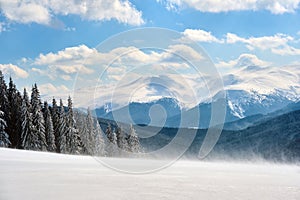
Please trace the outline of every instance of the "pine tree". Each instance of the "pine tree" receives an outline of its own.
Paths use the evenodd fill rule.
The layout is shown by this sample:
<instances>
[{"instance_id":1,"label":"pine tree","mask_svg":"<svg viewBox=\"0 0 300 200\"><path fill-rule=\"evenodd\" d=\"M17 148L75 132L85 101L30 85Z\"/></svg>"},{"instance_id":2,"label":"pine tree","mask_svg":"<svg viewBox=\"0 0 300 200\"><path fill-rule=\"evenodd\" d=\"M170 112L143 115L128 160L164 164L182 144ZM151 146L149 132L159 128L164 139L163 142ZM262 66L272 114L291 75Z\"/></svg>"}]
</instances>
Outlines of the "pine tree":
<instances>
[{"instance_id":1,"label":"pine tree","mask_svg":"<svg viewBox=\"0 0 300 200\"><path fill-rule=\"evenodd\" d=\"M117 127L116 135L117 139L117 144L119 148L120 152L125 151L128 149L128 145L125 134L124 133L121 128L122 127Z\"/></svg>"},{"instance_id":2,"label":"pine tree","mask_svg":"<svg viewBox=\"0 0 300 200\"><path fill-rule=\"evenodd\" d=\"M95 131L95 153L93 153L97 156L104 156L105 154L105 145L102 132L101 128L97 120L96 119L95 125L96 123L95 128L96 126Z\"/></svg>"},{"instance_id":3,"label":"pine tree","mask_svg":"<svg viewBox=\"0 0 300 200\"><path fill-rule=\"evenodd\" d=\"M47 145L47 150L51 152L57 151L56 150L55 140L53 124L51 115L48 104L45 100L44 105L44 110L45 128L45 133Z\"/></svg>"},{"instance_id":4,"label":"pine tree","mask_svg":"<svg viewBox=\"0 0 300 200\"><path fill-rule=\"evenodd\" d=\"M11 143L9 139L9 135L5 132L6 124L5 120L4 119L4 112L0 110L0 147L8 147L10 144Z\"/></svg>"},{"instance_id":5,"label":"pine tree","mask_svg":"<svg viewBox=\"0 0 300 200\"><path fill-rule=\"evenodd\" d=\"M7 133L9 134L11 142L11 147L15 148L19 148L21 145L21 136L22 126L21 117L20 119L21 114L22 98L19 92L16 88L16 86L13 81L11 77L10 76L9 84L8 93L7 91L8 103L8 110Z\"/></svg>"},{"instance_id":6,"label":"pine tree","mask_svg":"<svg viewBox=\"0 0 300 200\"><path fill-rule=\"evenodd\" d=\"M77 112L74 112L74 115L76 123L76 127L78 128L78 132L80 136L81 140L81 153L84 154L89 154L87 146L88 142L88 138L87 129L86 118L85 114L79 112L79 111L75 111Z\"/></svg>"},{"instance_id":7,"label":"pine tree","mask_svg":"<svg viewBox=\"0 0 300 200\"><path fill-rule=\"evenodd\" d=\"M106 151L109 157L110 156L115 156L117 153L117 139L115 131L112 131L111 125L109 123L108 125L105 133L108 140L108 144L106 145L107 149Z\"/></svg>"},{"instance_id":8,"label":"pine tree","mask_svg":"<svg viewBox=\"0 0 300 200\"><path fill-rule=\"evenodd\" d=\"M68 109L66 119L66 125L67 129L66 134L66 143L67 151L72 154L79 154L81 150L81 140L78 129L76 128L76 124L73 111L73 107L71 98L69 96L68 101Z\"/></svg>"},{"instance_id":9,"label":"pine tree","mask_svg":"<svg viewBox=\"0 0 300 200\"><path fill-rule=\"evenodd\" d=\"M37 132L36 132L32 121L31 106L26 89L24 87L24 91L22 105L22 113L21 117L22 121L21 143L22 148L26 149L27 150L38 150L37 143L38 145L38 137Z\"/></svg>"},{"instance_id":10,"label":"pine tree","mask_svg":"<svg viewBox=\"0 0 300 200\"><path fill-rule=\"evenodd\" d=\"M35 133L38 137L38 142L37 144L38 150L45 151L47 148L47 146L45 134L45 125L44 118L42 113L41 102L40 98L39 91L36 84L34 84L34 86L32 88L31 100L32 112L32 121L34 128Z\"/></svg>"},{"instance_id":11,"label":"pine tree","mask_svg":"<svg viewBox=\"0 0 300 200\"><path fill-rule=\"evenodd\" d=\"M60 152L59 149L59 141L60 133L59 129L60 125L60 116L59 118L60 111L56 101L54 97L52 103L51 116L53 124L53 127L55 139L56 152L58 153Z\"/></svg>"},{"instance_id":12,"label":"pine tree","mask_svg":"<svg viewBox=\"0 0 300 200\"><path fill-rule=\"evenodd\" d=\"M89 154L92 155L95 153L95 135L94 120L93 120L91 112L89 108L88 107L86 120L87 130L87 149Z\"/></svg>"},{"instance_id":13,"label":"pine tree","mask_svg":"<svg viewBox=\"0 0 300 200\"><path fill-rule=\"evenodd\" d=\"M66 140L66 134L67 130L66 121L66 117L63 103L61 99L60 100L59 117L58 132L59 134L58 139L58 143L57 148L59 153L67 153Z\"/></svg>"},{"instance_id":14,"label":"pine tree","mask_svg":"<svg viewBox=\"0 0 300 200\"><path fill-rule=\"evenodd\" d=\"M130 133L128 138L128 142L129 150L134 153L138 153L141 152L141 148L140 144L139 139L134 128L131 123L130 128Z\"/></svg>"},{"instance_id":15,"label":"pine tree","mask_svg":"<svg viewBox=\"0 0 300 200\"><path fill-rule=\"evenodd\" d=\"M8 104L7 89L7 85L6 85L4 77L1 70L0 71L0 107L2 111L3 113L4 111L4 117L3 119L6 123L9 119L8 112L8 108L9 102ZM7 125L5 129L5 130L7 134Z\"/></svg>"}]
</instances>

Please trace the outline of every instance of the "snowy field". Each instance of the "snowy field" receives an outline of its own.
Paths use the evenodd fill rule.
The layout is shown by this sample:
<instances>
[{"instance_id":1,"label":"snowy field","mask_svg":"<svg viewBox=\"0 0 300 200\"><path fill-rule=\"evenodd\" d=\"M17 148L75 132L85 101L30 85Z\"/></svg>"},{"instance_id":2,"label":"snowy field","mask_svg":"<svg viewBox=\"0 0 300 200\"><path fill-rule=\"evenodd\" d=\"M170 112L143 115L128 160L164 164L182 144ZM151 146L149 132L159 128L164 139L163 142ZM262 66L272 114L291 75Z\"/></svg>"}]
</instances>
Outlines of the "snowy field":
<instances>
[{"instance_id":1,"label":"snowy field","mask_svg":"<svg viewBox=\"0 0 300 200\"><path fill-rule=\"evenodd\" d=\"M170 167L154 173L137 175L122 173L112 170L102 165L94 159L90 157L80 156L71 156L6 149L0 148L0 200L51 200L55 199L70 200L88 200L92 199L103 200L110 200L126 199L131 200L180 199L265 199L285 199L289 200L294 199L300 200L300 166L280 165L261 163L206 162L194 161L178 161ZM114 162L120 162L129 165L137 162L141 165L147 165L147 162L156 162L154 161L136 161L132 162L127 159L113 159Z\"/></svg>"}]
</instances>

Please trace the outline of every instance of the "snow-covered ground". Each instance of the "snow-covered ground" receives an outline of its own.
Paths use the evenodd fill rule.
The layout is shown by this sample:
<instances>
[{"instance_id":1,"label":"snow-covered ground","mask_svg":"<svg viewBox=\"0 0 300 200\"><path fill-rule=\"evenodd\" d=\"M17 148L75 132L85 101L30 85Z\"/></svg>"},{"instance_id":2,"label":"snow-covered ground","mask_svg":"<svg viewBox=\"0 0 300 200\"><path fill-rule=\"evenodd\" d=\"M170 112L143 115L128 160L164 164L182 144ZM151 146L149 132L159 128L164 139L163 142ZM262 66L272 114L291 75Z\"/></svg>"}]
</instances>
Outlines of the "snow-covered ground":
<instances>
[{"instance_id":1,"label":"snow-covered ground","mask_svg":"<svg viewBox=\"0 0 300 200\"><path fill-rule=\"evenodd\" d=\"M51 200L55 199L68 200L84 199L107 200L128 199L132 200L177 199L265 199L296 199L300 200L300 166L280 165L264 163L207 162L181 160L176 162L171 166L157 172L138 175L129 174L118 172L104 166L91 157L83 156L72 156L7 149L0 148L0 200ZM119 159L114 158L113 161L123 163L127 166L133 164L146 165L154 161ZM112 160L112 158L106 158L105 159Z\"/></svg>"}]
</instances>

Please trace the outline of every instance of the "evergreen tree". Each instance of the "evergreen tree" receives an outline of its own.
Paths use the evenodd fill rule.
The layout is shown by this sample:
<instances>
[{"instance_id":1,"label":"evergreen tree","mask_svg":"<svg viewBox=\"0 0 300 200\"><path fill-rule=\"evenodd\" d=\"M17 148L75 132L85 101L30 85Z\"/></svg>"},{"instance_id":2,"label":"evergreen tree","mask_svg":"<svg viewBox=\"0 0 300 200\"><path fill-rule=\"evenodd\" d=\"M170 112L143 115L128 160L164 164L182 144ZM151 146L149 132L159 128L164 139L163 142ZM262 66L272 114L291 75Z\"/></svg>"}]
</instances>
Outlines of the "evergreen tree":
<instances>
[{"instance_id":1,"label":"evergreen tree","mask_svg":"<svg viewBox=\"0 0 300 200\"><path fill-rule=\"evenodd\" d=\"M124 151L126 151L128 147L128 145L125 134L124 133L121 128L122 127L117 127L116 135L117 139L117 144L121 153L122 149Z\"/></svg>"},{"instance_id":2,"label":"evergreen tree","mask_svg":"<svg viewBox=\"0 0 300 200\"><path fill-rule=\"evenodd\" d=\"M40 98L39 91L36 84L34 84L34 85L32 88L31 100L32 112L32 121L34 128L35 133L38 137L38 141L37 146L39 151L40 150L45 151L47 148L47 146L45 134L45 125L44 118L42 113L41 102Z\"/></svg>"},{"instance_id":3,"label":"evergreen tree","mask_svg":"<svg viewBox=\"0 0 300 200\"><path fill-rule=\"evenodd\" d=\"M74 111L74 115L76 123L76 127L78 128L78 132L80 136L81 140L81 153L84 154L89 154L87 146L88 144L88 138L87 129L86 116L78 111L76 111L75 113Z\"/></svg>"},{"instance_id":4,"label":"evergreen tree","mask_svg":"<svg viewBox=\"0 0 300 200\"><path fill-rule=\"evenodd\" d=\"M101 128L97 120L96 119L95 126L96 126L95 131L95 153L93 153L97 156L104 156L105 154L105 145L102 132Z\"/></svg>"},{"instance_id":5,"label":"evergreen tree","mask_svg":"<svg viewBox=\"0 0 300 200\"><path fill-rule=\"evenodd\" d=\"M16 86L13 82L12 78L10 76L9 84L8 93L7 91L8 103L8 110L7 115L8 113L7 129L7 133L9 134L11 142L11 147L15 148L19 148L21 145L21 138L22 124L20 116L21 116L22 97L18 90L17 91Z\"/></svg>"},{"instance_id":6,"label":"evergreen tree","mask_svg":"<svg viewBox=\"0 0 300 200\"><path fill-rule=\"evenodd\" d=\"M56 152L60 153L59 148L59 144L60 130L59 132L60 124L60 118L59 113L60 115L60 110L55 99L56 98L53 98L52 103L51 116L53 124L53 128L55 139Z\"/></svg>"},{"instance_id":7,"label":"evergreen tree","mask_svg":"<svg viewBox=\"0 0 300 200\"><path fill-rule=\"evenodd\" d=\"M66 143L67 151L72 154L79 154L81 149L81 140L78 129L76 128L76 124L73 111L73 107L71 98L69 96L68 101L68 109L66 119L66 125L67 129L66 134Z\"/></svg>"},{"instance_id":8,"label":"evergreen tree","mask_svg":"<svg viewBox=\"0 0 300 200\"><path fill-rule=\"evenodd\" d=\"M134 153L138 153L142 151L141 150L139 139L134 128L131 123L130 128L130 133L128 138L128 142L129 150Z\"/></svg>"},{"instance_id":9,"label":"evergreen tree","mask_svg":"<svg viewBox=\"0 0 300 200\"><path fill-rule=\"evenodd\" d=\"M22 121L21 143L22 148L26 149L27 150L38 150L37 143L38 145L38 137L37 132L36 132L32 121L31 106L26 89L24 87L24 91L22 105L22 113L21 117Z\"/></svg>"},{"instance_id":10,"label":"evergreen tree","mask_svg":"<svg viewBox=\"0 0 300 200\"><path fill-rule=\"evenodd\" d=\"M0 147L8 147L10 144L11 143L9 139L9 135L5 132L6 124L5 120L4 119L4 112L0 110Z\"/></svg>"},{"instance_id":11,"label":"evergreen tree","mask_svg":"<svg viewBox=\"0 0 300 200\"><path fill-rule=\"evenodd\" d=\"M2 111L3 113L4 111L4 117L3 119L6 123L9 119L9 117L7 113L8 113L8 108L9 102L8 104L7 89L7 85L6 85L4 77L1 70L0 71L0 107ZM7 125L5 129L5 130L7 134Z\"/></svg>"},{"instance_id":12,"label":"evergreen tree","mask_svg":"<svg viewBox=\"0 0 300 200\"><path fill-rule=\"evenodd\" d=\"M44 110L45 128L45 133L47 145L47 150L51 152L57 151L56 150L55 140L53 124L51 115L48 104L45 100L44 105Z\"/></svg>"},{"instance_id":13,"label":"evergreen tree","mask_svg":"<svg viewBox=\"0 0 300 200\"><path fill-rule=\"evenodd\" d=\"M58 133L59 133L58 142L57 148L59 153L67 153L66 140L66 134L67 130L66 121L66 117L63 103L61 99L60 100L59 116Z\"/></svg>"},{"instance_id":14,"label":"evergreen tree","mask_svg":"<svg viewBox=\"0 0 300 200\"><path fill-rule=\"evenodd\" d=\"M89 154L92 155L95 153L95 135L94 120L93 120L91 112L89 108L87 110L86 122L87 128L87 147L86 145Z\"/></svg>"},{"instance_id":15,"label":"evergreen tree","mask_svg":"<svg viewBox=\"0 0 300 200\"><path fill-rule=\"evenodd\" d=\"M117 139L115 131L112 131L111 125L109 123L108 125L105 133L108 140L107 148L106 153L107 151L108 156L115 156L117 153Z\"/></svg>"}]
</instances>

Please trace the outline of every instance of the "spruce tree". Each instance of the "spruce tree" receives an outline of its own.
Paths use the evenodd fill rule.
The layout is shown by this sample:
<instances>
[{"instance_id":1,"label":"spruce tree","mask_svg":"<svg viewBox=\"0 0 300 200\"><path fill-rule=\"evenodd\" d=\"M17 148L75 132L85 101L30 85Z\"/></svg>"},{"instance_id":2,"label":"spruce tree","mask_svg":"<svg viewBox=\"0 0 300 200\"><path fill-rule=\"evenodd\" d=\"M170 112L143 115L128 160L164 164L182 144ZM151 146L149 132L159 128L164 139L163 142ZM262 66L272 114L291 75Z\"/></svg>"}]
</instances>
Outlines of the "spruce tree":
<instances>
[{"instance_id":1,"label":"spruce tree","mask_svg":"<svg viewBox=\"0 0 300 200\"><path fill-rule=\"evenodd\" d=\"M76 124L73 111L73 107L71 98L69 96L68 101L68 108L66 118L66 125L67 129L66 134L66 143L67 151L72 154L79 154L81 150L81 140L78 129L76 128Z\"/></svg>"},{"instance_id":2,"label":"spruce tree","mask_svg":"<svg viewBox=\"0 0 300 200\"><path fill-rule=\"evenodd\" d=\"M66 121L66 117L63 103L61 99L60 99L59 116L58 133L59 134L57 148L59 153L67 153L66 140L66 134L67 130Z\"/></svg>"},{"instance_id":3,"label":"spruce tree","mask_svg":"<svg viewBox=\"0 0 300 200\"><path fill-rule=\"evenodd\" d=\"M8 93L7 91L8 103L8 110L7 115L8 113L7 129L7 133L9 134L11 142L11 147L14 148L19 148L21 145L21 136L22 126L21 117L20 119L21 114L22 98L19 92L16 88L16 86L13 81L11 77L10 76L9 84Z\"/></svg>"},{"instance_id":4,"label":"spruce tree","mask_svg":"<svg viewBox=\"0 0 300 200\"><path fill-rule=\"evenodd\" d=\"M128 142L129 150L134 153L138 153L141 152L141 148L140 144L139 139L134 128L131 123L130 128L130 133L128 138Z\"/></svg>"},{"instance_id":5,"label":"spruce tree","mask_svg":"<svg viewBox=\"0 0 300 200\"><path fill-rule=\"evenodd\" d=\"M100 126L97 120L96 119L95 126L95 151L94 155L99 156L104 156L105 154L105 143L103 137L102 131Z\"/></svg>"},{"instance_id":6,"label":"spruce tree","mask_svg":"<svg viewBox=\"0 0 300 200\"><path fill-rule=\"evenodd\" d=\"M4 119L4 112L0 110L0 147L8 147L10 144L11 143L9 139L9 135L5 132L6 124L5 120Z\"/></svg>"},{"instance_id":7,"label":"spruce tree","mask_svg":"<svg viewBox=\"0 0 300 200\"><path fill-rule=\"evenodd\" d=\"M55 139L56 152L60 153L59 152L59 140L60 134L59 130L60 118L59 116L60 112L59 108L55 99L54 97L52 101L51 116L53 124L53 127Z\"/></svg>"},{"instance_id":8,"label":"spruce tree","mask_svg":"<svg viewBox=\"0 0 300 200\"><path fill-rule=\"evenodd\" d=\"M93 120L91 112L89 108L87 110L86 124L87 126L87 149L89 154L92 155L94 154L95 150L95 135L94 120Z\"/></svg>"},{"instance_id":9,"label":"spruce tree","mask_svg":"<svg viewBox=\"0 0 300 200\"><path fill-rule=\"evenodd\" d=\"M44 105L44 111L45 129L45 133L47 145L47 150L51 152L55 152L56 150L55 140L53 124L51 115L48 104L45 100Z\"/></svg>"},{"instance_id":10,"label":"spruce tree","mask_svg":"<svg viewBox=\"0 0 300 200\"><path fill-rule=\"evenodd\" d=\"M31 106L26 89L24 87L24 91L22 105L22 112L21 116L22 122L21 141L21 147L27 150L38 150L37 143L38 145L38 138L37 131L35 131L35 128L32 121Z\"/></svg>"},{"instance_id":11,"label":"spruce tree","mask_svg":"<svg viewBox=\"0 0 300 200\"><path fill-rule=\"evenodd\" d=\"M78 128L78 132L80 136L81 140L81 153L84 154L89 154L87 146L88 146L88 133L87 129L86 116L82 113L79 112L81 111L78 111L74 112L74 115L76 123L76 127Z\"/></svg>"},{"instance_id":12,"label":"spruce tree","mask_svg":"<svg viewBox=\"0 0 300 200\"><path fill-rule=\"evenodd\" d=\"M121 128L122 127L117 127L116 134L117 140L117 144L121 153L122 150L125 151L128 149L128 145L125 134L124 133Z\"/></svg>"},{"instance_id":13,"label":"spruce tree","mask_svg":"<svg viewBox=\"0 0 300 200\"><path fill-rule=\"evenodd\" d=\"M117 139L115 131L112 131L111 125L109 123L108 125L105 133L108 140L108 144L106 146L107 150L106 151L108 156L115 156L117 153Z\"/></svg>"},{"instance_id":14,"label":"spruce tree","mask_svg":"<svg viewBox=\"0 0 300 200\"><path fill-rule=\"evenodd\" d=\"M8 104L7 89L7 85L6 85L4 77L1 70L0 71L0 107L2 111L3 113L4 111L4 118L3 118L6 123L9 119L8 112L8 108L9 102ZM5 129L5 130L7 134L7 125Z\"/></svg>"},{"instance_id":15,"label":"spruce tree","mask_svg":"<svg viewBox=\"0 0 300 200\"><path fill-rule=\"evenodd\" d=\"M45 124L43 115L42 111L41 102L40 98L39 91L36 84L34 84L34 86L32 88L31 100L32 112L32 121L34 128L35 133L38 137L38 142L37 144L38 150L45 151L47 148L47 146L45 134Z\"/></svg>"}]
</instances>

